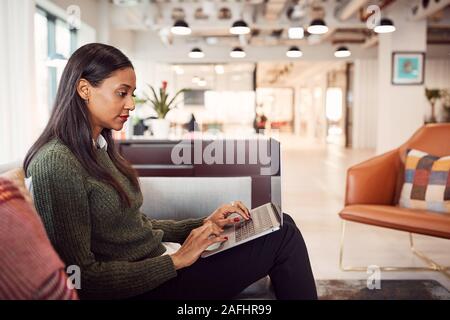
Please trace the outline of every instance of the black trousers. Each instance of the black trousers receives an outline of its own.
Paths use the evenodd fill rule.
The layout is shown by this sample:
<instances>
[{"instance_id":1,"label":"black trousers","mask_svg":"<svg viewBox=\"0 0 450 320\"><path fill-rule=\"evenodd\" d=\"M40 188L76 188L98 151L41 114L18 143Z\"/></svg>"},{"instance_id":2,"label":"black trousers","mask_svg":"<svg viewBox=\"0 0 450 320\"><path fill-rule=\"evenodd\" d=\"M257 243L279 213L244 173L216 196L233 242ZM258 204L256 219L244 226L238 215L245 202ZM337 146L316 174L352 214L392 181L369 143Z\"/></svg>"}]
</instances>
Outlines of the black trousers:
<instances>
[{"instance_id":1,"label":"black trousers","mask_svg":"<svg viewBox=\"0 0 450 320\"><path fill-rule=\"evenodd\" d=\"M290 216L284 213L284 224L281 229L265 236L261 237L207 258L199 258L194 264L189 267L178 270L178 276L164 283L158 287L132 299L176 299L180 300L199 299L231 299L252 283L268 275L271 279L277 299L285 300L298 299L317 299L316 288L305 243L299 230Z\"/></svg>"}]
</instances>

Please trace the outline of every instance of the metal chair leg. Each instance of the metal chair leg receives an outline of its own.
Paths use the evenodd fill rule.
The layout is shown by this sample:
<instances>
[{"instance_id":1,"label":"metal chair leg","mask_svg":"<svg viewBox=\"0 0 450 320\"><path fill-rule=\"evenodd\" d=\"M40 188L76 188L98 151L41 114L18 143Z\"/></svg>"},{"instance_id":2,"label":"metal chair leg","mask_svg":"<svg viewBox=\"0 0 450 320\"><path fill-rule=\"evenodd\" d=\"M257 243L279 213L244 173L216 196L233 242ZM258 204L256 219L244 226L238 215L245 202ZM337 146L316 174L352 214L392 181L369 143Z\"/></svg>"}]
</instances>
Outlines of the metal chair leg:
<instances>
[{"instance_id":1,"label":"metal chair leg","mask_svg":"<svg viewBox=\"0 0 450 320\"><path fill-rule=\"evenodd\" d=\"M409 233L410 244L410 248L414 255L415 255L423 261L428 264L431 270L438 271L442 273L446 276L450 278L450 273L446 271L450 268L450 267L445 266L441 265L430 258L424 253L416 249L414 245L412 233Z\"/></svg>"},{"instance_id":2,"label":"metal chair leg","mask_svg":"<svg viewBox=\"0 0 450 320\"><path fill-rule=\"evenodd\" d=\"M427 267L404 267L388 266L384 266L380 267L380 271L411 271L415 272L420 271L436 271L440 272L446 276L446 277L450 278L450 273L447 271L450 267L440 265L415 248L414 245L413 238L411 233L409 233L410 247L411 251L418 257L426 263L427 263ZM346 222L344 219L342 222L342 229L340 245L339 260L339 268L343 271L353 271L366 272L369 266L344 266L343 260L344 250L345 236L346 226Z\"/></svg>"},{"instance_id":3,"label":"metal chair leg","mask_svg":"<svg viewBox=\"0 0 450 320\"><path fill-rule=\"evenodd\" d=\"M340 245L339 260L339 266L342 271L363 271L363 272L367 271L367 267L360 267L344 266L343 264L344 244L345 238L346 222L344 219L342 222L342 228Z\"/></svg>"}]
</instances>

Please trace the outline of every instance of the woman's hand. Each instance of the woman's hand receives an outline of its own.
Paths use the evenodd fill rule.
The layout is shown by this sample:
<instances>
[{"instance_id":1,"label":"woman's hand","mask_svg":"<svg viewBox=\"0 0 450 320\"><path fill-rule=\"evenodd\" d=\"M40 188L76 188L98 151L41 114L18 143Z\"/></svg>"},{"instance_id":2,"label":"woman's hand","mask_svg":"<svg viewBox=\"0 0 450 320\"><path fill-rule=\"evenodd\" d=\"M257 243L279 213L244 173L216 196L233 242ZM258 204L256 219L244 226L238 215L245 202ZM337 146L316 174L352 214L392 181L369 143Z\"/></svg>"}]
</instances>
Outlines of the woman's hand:
<instances>
[{"instance_id":1,"label":"woman's hand","mask_svg":"<svg viewBox=\"0 0 450 320\"><path fill-rule=\"evenodd\" d=\"M211 221L220 227L223 227L228 224L232 224L240 221L240 219L236 217L237 218L228 218L230 214L234 213L238 213L241 217L247 220L251 219L250 213L247 207L240 201L234 201L230 204L223 205L214 211L209 217L205 219L205 222Z\"/></svg>"},{"instance_id":2,"label":"woman's hand","mask_svg":"<svg viewBox=\"0 0 450 320\"><path fill-rule=\"evenodd\" d=\"M171 255L174 265L176 270L192 265L199 257L202 252L213 243L225 241L229 239L220 235L224 230L211 221L207 221L200 227L192 230L187 238L179 250L175 253Z\"/></svg>"}]
</instances>

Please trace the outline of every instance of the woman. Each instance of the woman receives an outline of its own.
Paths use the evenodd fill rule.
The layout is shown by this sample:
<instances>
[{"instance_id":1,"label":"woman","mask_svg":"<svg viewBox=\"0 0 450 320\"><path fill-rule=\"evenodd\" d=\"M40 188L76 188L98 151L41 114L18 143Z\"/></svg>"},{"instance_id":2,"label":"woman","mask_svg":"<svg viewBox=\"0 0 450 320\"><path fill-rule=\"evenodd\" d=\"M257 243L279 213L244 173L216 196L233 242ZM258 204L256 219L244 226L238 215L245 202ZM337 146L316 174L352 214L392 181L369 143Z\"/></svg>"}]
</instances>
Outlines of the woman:
<instances>
[{"instance_id":1,"label":"woman","mask_svg":"<svg viewBox=\"0 0 450 320\"><path fill-rule=\"evenodd\" d=\"M81 288L78 292L81 298L127 298L190 299L231 298L255 281L270 274L277 299L316 299L315 286L305 245L301 235L290 217L285 215L286 223L282 230L205 259L199 259L200 254L211 244L228 240L221 235L223 225L235 222L228 216L235 211L245 219L250 219L248 209L239 201L219 207L208 217L175 222L149 219L139 211L143 201L135 171L116 151L110 130L121 130L130 113L134 108L133 95L136 85L135 72L129 59L116 48L102 44L88 44L78 49L69 60L62 76L52 114L45 130L29 151L24 162L25 172L32 182L35 205L42 218L51 241L66 264L81 267ZM174 249L173 243L183 244Z\"/></svg>"}]
</instances>

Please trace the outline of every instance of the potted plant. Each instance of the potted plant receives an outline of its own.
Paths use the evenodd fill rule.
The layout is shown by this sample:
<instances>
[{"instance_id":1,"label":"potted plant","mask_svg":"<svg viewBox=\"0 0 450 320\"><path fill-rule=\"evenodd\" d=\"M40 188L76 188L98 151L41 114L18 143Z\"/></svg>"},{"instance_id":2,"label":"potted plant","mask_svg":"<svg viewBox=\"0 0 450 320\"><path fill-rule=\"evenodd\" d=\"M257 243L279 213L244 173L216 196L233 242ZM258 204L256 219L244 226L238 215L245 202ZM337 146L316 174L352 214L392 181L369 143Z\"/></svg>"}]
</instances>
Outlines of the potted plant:
<instances>
[{"instance_id":1,"label":"potted plant","mask_svg":"<svg viewBox=\"0 0 450 320\"><path fill-rule=\"evenodd\" d=\"M441 93L439 89L429 89L425 88L425 93L427 98L431 105L431 114L429 122L433 122L432 123L436 122L435 106L437 101L441 96Z\"/></svg>"},{"instance_id":2,"label":"potted plant","mask_svg":"<svg viewBox=\"0 0 450 320\"><path fill-rule=\"evenodd\" d=\"M152 96L148 98L158 116L158 119L150 119L149 123L151 127L154 136L161 139L165 139L169 136L170 122L166 118L167 113L172 109L175 100L179 94L186 91L186 89L179 90L169 101L169 96L166 91L167 87L167 81L163 81L158 93L158 95L156 91L153 87L149 85L149 87L151 90Z\"/></svg>"}]
</instances>

